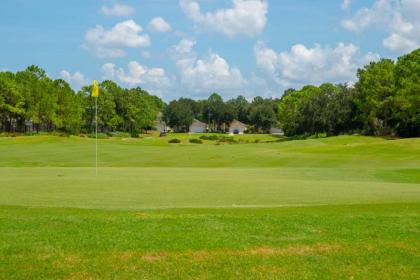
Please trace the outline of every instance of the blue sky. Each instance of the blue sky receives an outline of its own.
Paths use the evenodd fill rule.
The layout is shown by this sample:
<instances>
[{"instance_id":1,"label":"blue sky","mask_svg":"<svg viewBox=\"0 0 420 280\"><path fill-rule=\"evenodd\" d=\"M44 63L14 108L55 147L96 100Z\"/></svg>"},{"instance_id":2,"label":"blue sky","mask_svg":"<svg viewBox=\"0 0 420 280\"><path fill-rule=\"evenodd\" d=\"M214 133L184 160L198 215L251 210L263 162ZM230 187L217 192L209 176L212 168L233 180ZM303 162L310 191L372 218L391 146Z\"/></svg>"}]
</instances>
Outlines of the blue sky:
<instances>
[{"instance_id":1,"label":"blue sky","mask_svg":"<svg viewBox=\"0 0 420 280\"><path fill-rule=\"evenodd\" d=\"M251 0L111 0L107 1L81 0L64 1L44 0L2 0L0 15L0 70L20 70L31 64L40 65L52 78L63 78L70 82L75 89L96 79L111 79L126 87L140 86L168 100L182 96L204 98L215 91L227 98L241 94L249 98L258 95L269 97L279 97L286 88L325 82L354 82L356 69L368 62L383 57L395 58L420 46L420 0Z\"/></svg>"}]
</instances>

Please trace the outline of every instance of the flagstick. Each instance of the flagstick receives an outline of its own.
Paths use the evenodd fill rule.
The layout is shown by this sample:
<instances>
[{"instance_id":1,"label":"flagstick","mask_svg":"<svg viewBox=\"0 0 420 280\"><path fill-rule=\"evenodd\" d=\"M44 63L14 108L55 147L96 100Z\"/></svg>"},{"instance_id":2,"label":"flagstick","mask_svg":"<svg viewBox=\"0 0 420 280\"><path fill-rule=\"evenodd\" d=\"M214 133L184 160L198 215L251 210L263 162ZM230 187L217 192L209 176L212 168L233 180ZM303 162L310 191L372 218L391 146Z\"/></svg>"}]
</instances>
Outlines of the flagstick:
<instances>
[{"instance_id":1,"label":"flagstick","mask_svg":"<svg viewBox=\"0 0 420 280\"><path fill-rule=\"evenodd\" d=\"M98 126L98 119L97 112L98 108L97 101L98 97L95 97L95 125L96 125L95 129L95 133L96 137L95 136L96 152L96 176L98 176L98 140L97 134Z\"/></svg>"}]
</instances>

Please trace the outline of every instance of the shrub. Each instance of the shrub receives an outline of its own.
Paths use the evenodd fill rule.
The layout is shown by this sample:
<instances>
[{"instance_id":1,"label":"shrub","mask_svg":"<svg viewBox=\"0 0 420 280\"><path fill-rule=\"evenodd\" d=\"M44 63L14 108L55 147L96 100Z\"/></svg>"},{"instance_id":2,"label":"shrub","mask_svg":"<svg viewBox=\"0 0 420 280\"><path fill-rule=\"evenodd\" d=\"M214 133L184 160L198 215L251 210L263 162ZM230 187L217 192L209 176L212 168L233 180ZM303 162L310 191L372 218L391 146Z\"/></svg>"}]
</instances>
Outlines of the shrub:
<instances>
[{"instance_id":1,"label":"shrub","mask_svg":"<svg viewBox=\"0 0 420 280\"><path fill-rule=\"evenodd\" d=\"M55 131L50 134L54 136L65 137L69 137L70 135L70 134L64 131Z\"/></svg>"},{"instance_id":2,"label":"shrub","mask_svg":"<svg viewBox=\"0 0 420 280\"><path fill-rule=\"evenodd\" d=\"M199 144L203 144L203 141L199 139L197 139L193 138L195 139L190 139L189 141L190 143Z\"/></svg>"},{"instance_id":3,"label":"shrub","mask_svg":"<svg viewBox=\"0 0 420 280\"><path fill-rule=\"evenodd\" d=\"M108 135L104 133L98 133L97 136L98 139L108 139ZM94 133L92 133L87 135L89 136L87 137L92 138L96 138L96 134Z\"/></svg>"},{"instance_id":4,"label":"shrub","mask_svg":"<svg viewBox=\"0 0 420 280\"><path fill-rule=\"evenodd\" d=\"M236 140L232 137L223 136L219 137L217 143L220 144L222 143L235 144L240 142Z\"/></svg>"},{"instance_id":5,"label":"shrub","mask_svg":"<svg viewBox=\"0 0 420 280\"><path fill-rule=\"evenodd\" d=\"M180 139L174 138L175 139L171 139L167 142L172 144L175 143L181 143L181 140Z\"/></svg>"},{"instance_id":6,"label":"shrub","mask_svg":"<svg viewBox=\"0 0 420 280\"><path fill-rule=\"evenodd\" d=\"M107 135L111 137L115 137L128 138L131 136L130 133L126 132L116 131L114 132L108 132Z\"/></svg>"},{"instance_id":7,"label":"shrub","mask_svg":"<svg viewBox=\"0 0 420 280\"><path fill-rule=\"evenodd\" d=\"M203 140L208 140L213 141L217 140L220 138L216 135L203 135L199 138Z\"/></svg>"},{"instance_id":8,"label":"shrub","mask_svg":"<svg viewBox=\"0 0 420 280\"><path fill-rule=\"evenodd\" d=\"M1 134L0 132L0 137L14 137L18 136L18 133L12 132L2 132Z\"/></svg>"}]
</instances>

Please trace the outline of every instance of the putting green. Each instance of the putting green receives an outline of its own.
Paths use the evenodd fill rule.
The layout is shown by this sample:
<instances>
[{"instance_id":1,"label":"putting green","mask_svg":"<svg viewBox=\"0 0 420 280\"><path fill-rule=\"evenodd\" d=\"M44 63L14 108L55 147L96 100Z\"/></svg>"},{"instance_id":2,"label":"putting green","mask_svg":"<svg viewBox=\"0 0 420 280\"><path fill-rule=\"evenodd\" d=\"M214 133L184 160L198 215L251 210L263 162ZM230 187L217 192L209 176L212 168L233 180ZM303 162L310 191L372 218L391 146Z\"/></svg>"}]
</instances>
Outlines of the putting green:
<instances>
[{"instance_id":1,"label":"putting green","mask_svg":"<svg viewBox=\"0 0 420 280\"><path fill-rule=\"evenodd\" d=\"M0 203L10 205L127 209L141 209L195 207L271 207L308 205L407 202L420 201L420 139L385 140L380 138L349 136L298 141L275 142L279 139L266 135L252 135L236 136L238 140L252 142L257 139L268 143L257 143L225 145L215 145L215 141L206 141L201 145L188 143L189 138L198 138L198 135L178 134L164 138L146 136L141 139L126 139L116 138L99 141L99 177L90 166L94 166L94 140L76 137L64 138L47 136L0 138L0 186L1 190ZM175 137L181 139L183 143L179 145L168 144L167 140Z\"/></svg>"},{"instance_id":2,"label":"putting green","mask_svg":"<svg viewBox=\"0 0 420 280\"><path fill-rule=\"evenodd\" d=\"M420 184L404 182L397 177L386 178L382 176L394 170L371 170L304 168L172 168L100 168L98 178L93 168L0 168L0 181L1 189L0 204L11 205L67 207L126 209L180 208L246 207L278 207L304 205L345 204L397 202L411 202L420 201Z\"/></svg>"}]
</instances>

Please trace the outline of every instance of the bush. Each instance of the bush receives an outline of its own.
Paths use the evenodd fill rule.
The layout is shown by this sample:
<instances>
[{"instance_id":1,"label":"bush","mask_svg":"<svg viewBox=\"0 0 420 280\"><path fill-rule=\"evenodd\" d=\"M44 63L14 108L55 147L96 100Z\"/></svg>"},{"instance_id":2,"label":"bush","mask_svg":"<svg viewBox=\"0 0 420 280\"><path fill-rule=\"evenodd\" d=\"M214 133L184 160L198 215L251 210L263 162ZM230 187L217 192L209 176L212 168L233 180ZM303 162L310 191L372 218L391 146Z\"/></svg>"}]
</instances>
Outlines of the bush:
<instances>
[{"instance_id":1,"label":"bush","mask_svg":"<svg viewBox=\"0 0 420 280\"><path fill-rule=\"evenodd\" d=\"M168 143L172 144L176 143L174 144L181 143L181 140L176 138L172 139L171 138L168 142Z\"/></svg>"},{"instance_id":2,"label":"bush","mask_svg":"<svg viewBox=\"0 0 420 280\"><path fill-rule=\"evenodd\" d=\"M18 136L18 133L12 132L2 132L1 134L0 132L0 137L14 137Z\"/></svg>"},{"instance_id":3,"label":"bush","mask_svg":"<svg viewBox=\"0 0 420 280\"><path fill-rule=\"evenodd\" d=\"M199 139L190 139L189 141L190 143L199 144L203 144L203 141Z\"/></svg>"},{"instance_id":4,"label":"bush","mask_svg":"<svg viewBox=\"0 0 420 280\"><path fill-rule=\"evenodd\" d=\"M98 133L97 136L98 139L108 139L108 135L104 133ZM87 137L92 138L96 138L96 134L94 133L92 133L87 135L89 136Z\"/></svg>"},{"instance_id":5,"label":"bush","mask_svg":"<svg viewBox=\"0 0 420 280\"><path fill-rule=\"evenodd\" d=\"M235 144L240 143L232 137L222 136L218 138L217 144L226 143L231 144Z\"/></svg>"},{"instance_id":6,"label":"bush","mask_svg":"<svg viewBox=\"0 0 420 280\"><path fill-rule=\"evenodd\" d=\"M114 132L108 132L107 135L111 137L115 137L128 138L131 136L130 133L126 132L116 131Z\"/></svg>"},{"instance_id":7,"label":"bush","mask_svg":"<svg viewBox=\"0 0 420 280\"><path fill-rule=\"evenodd\" d=\"M50 134L54 136L65 137L69 137L70 135L70 134L64 131L55 131Z\"/></svg>"},{"instance_id":8,"label":"bush","mask_svg":"<svg viewBox=\"0 0 420 280\"><path fill-rule=\"evenodd\" d=\"M217 140L220 138L216 135L203 135L199 138L203 140L208 140L213 141Z\"/></svg>"}]
</instances>

